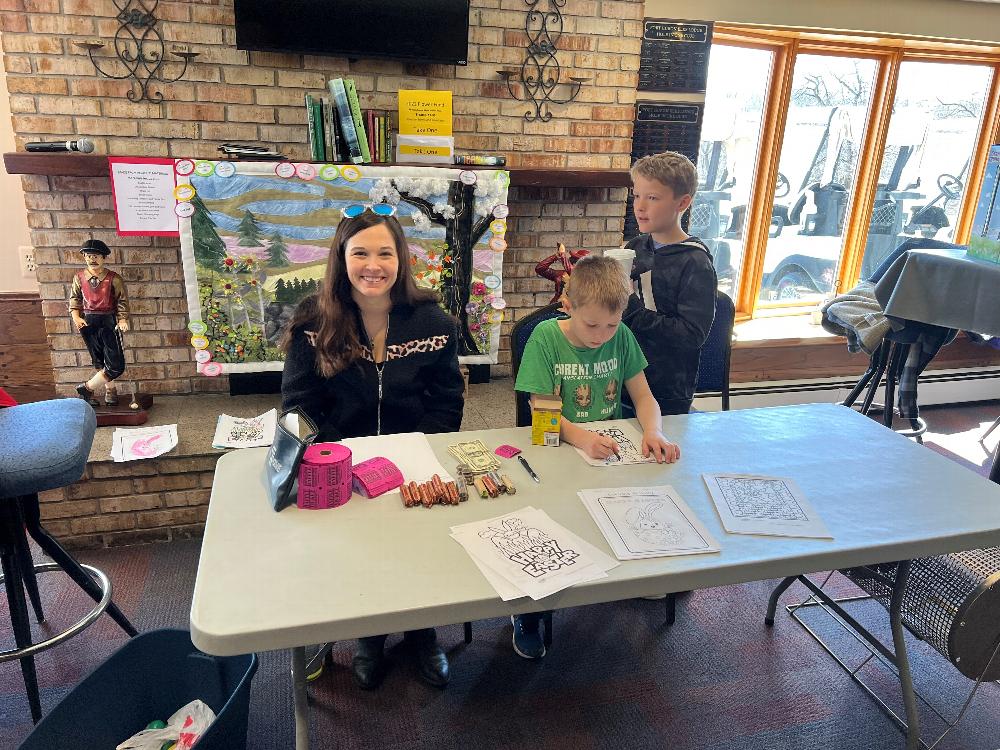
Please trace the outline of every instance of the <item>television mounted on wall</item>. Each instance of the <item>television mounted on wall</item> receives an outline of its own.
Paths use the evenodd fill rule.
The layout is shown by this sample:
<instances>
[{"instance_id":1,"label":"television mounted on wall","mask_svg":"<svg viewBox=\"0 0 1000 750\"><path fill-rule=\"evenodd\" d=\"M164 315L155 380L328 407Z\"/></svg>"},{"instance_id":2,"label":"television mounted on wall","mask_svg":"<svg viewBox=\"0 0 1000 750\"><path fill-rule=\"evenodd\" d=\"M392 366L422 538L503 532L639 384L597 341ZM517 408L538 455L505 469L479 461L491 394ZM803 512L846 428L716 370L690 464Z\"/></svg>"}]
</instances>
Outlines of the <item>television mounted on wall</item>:
<instances>
[{"instance_id":1,"label":"television mounted on wall","mask_svg":"<svg viewBox=\"0 0 1000 750\"><path fill-rule=\"evenodd\" d=\"M337 56L352 58L394 58L418 62L467 65L469 20L469 0L281 0L235 0L236 45L238 49Z\"/></svg>"}]
</instances>

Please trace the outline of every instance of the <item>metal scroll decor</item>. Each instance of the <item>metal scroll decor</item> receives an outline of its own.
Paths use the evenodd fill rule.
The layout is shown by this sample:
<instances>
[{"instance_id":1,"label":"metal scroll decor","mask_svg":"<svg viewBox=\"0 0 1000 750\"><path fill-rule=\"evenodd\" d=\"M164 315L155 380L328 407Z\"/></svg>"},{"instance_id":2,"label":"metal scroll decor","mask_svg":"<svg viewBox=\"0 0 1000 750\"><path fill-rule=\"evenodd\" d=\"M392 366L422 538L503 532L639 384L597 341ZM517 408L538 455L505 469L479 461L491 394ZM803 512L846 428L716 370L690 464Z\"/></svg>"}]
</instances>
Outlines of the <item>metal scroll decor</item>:
<instances>
[{"instance_id":1,"label":"metal scroll decor","mask_svg":"<svg viewBox=\"0 0 1000 750\"><path fill-rule=\"evenodd\" d=\"M164 72L165 41L157 26L158 20L155 13L159 0L112 0L119 11L116 17L120 24L114 39L114 48L119 63L118 72L109 72L103 68L100 60L95 57L95 52L105 47L105 43L97 40L78 41L73 44L86 50L98 73L106 77L119 80L132 79L132 89L126 94L129 101L138 102L145 100L159 104L164 98L162 93L154 88L156 83L174 83L182 78L191 60L199 54L182 48L171 49L168 53L184 61L180 71L175 77L167 77Z\"/></svg>"},{"instance_id":2,"label":"metal scroll decor","mask_svg":"<svg viewBox=\"0 0 1000 750\"><path fill-rule=\"evenodd\" d=\"M520 101L530 101L534 108L533 112L529 109L524 115L526 120L548 122L553 117L548 105L569 103L577 97L583 85L590 78L568 76L570 84L560 84L561 67L556 55L557 49L556 44L563 31L563 19L561 8L565 6L566 0L548 0L549 10L543 11L537 7L543 0L524 0L529 9L526 14L525 29L528 40L525 58L519 70L504 69L496 71L506 83L510 96ZM561 85L570 86L564 99L556 95L556 88ZM522 85L519 93L512 84L515 80Z\"/></svg>"}]
</instances>

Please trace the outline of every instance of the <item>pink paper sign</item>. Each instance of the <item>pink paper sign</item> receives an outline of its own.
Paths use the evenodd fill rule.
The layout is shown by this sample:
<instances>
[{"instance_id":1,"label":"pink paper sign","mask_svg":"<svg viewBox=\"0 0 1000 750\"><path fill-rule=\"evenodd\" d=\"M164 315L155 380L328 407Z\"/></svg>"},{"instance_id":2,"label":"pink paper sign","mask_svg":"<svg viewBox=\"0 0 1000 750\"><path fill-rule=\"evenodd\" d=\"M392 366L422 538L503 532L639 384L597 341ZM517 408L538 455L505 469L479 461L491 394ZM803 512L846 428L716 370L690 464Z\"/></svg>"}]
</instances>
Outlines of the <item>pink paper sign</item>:
<instances>
[{"instance_id":1,"label":"pink paper sign","mask_svg":"<svg viewBox=\"0 0 1000 750\"><path fill-rule=\"evenodd\" d=\"M496 454L504 458L511 458L521 453L520 449L510 445L504 444L495 449Z\"/></svg>"}]
</instances>

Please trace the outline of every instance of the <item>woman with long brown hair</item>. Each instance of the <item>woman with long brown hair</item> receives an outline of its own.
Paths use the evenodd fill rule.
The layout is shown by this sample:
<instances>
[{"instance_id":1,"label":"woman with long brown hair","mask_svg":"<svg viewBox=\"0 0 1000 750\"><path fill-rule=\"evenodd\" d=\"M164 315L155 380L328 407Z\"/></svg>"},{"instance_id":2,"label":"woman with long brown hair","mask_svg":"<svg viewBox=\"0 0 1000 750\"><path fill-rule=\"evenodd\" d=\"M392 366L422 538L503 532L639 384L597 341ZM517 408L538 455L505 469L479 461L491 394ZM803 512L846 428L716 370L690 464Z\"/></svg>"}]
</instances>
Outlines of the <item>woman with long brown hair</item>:
<instances>
[{"instance_id":1,"label":"woman with long brown hair","mask_svg":"<svg viewBox=\"0 0 1000 750\"><path fill-rule=\"evenodd\" d=\"M412 276L410 255L403 231L388 204L348 207L334 237L321 291L301 302L280 343L286 355L282 381L283 410L299 406L319 428L318 441L337 441L345 438L408 432L432 433L458 431L462 419L464 386L457 359L458 341L456 322L437 305L435 292L418 289ZM416 651L421 678L440 688L448 683L448 662L431 628L404 634ZM386 671L383 650L386 635L361 638L351 666L356 682L364 689L378 687Z\"/></svg>"}]
</instances>

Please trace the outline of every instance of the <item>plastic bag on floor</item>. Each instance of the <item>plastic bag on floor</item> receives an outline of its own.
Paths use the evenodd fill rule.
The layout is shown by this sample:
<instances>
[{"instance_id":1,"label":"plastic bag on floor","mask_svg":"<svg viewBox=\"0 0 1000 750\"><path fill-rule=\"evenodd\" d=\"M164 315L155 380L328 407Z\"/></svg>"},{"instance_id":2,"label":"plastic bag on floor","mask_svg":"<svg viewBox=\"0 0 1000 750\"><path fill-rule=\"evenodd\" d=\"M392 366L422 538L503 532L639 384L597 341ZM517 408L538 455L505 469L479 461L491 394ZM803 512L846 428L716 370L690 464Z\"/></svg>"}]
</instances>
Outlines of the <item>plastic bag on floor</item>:
<instances>
[{"instance_id":1,"label":"plastic bag on floor","mask_svg":"<svg viewBox=\"0 0 1000 750\"><path fill-rule=\"evenodd\" d=\"M215 715L211 708L196 698L178 710L168 719L166 727L158 729L146 729L137 733L117 746L116 750L159 750L165 742L175 742L174 750L190 750L201 734L203 734L215 719Z\"/></svg>"}]
</instances>

